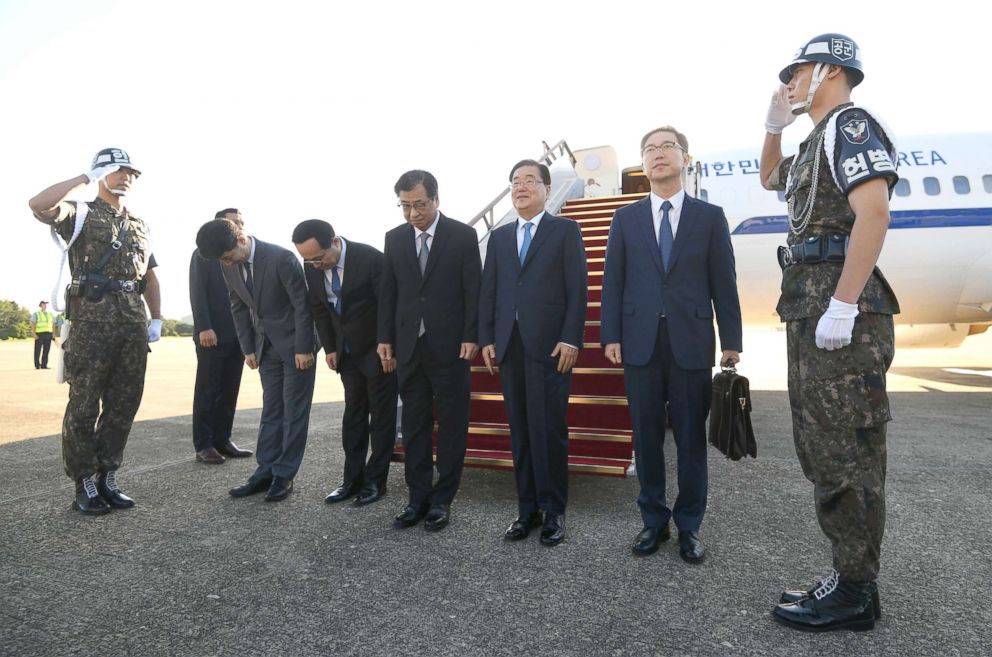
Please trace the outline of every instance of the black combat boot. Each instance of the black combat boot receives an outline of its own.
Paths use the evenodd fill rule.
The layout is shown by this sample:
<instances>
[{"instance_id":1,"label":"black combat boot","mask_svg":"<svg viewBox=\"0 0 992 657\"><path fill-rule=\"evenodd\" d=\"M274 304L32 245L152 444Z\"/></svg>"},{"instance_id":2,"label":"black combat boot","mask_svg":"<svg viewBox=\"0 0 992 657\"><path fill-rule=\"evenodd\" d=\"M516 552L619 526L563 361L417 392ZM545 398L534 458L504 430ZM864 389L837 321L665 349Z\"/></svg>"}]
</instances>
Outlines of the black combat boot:
<instances>
[{"instance_id":1,"label":"black combat boot","mask_svg":"<svg viewBox=\"0 0 992 657\"><path fill-rule=\"evenodd\" d=\"M813 595L814 591L830 579L838 577L838 573L834 570L831 574L821 579L816 581L812 587L806 590L787 590L783 592L780 598L780 604L790 604L798 602ZM872 601L874 615L876 620L881 619L881 609L878 591L877 582L871 581L869 584L869 591Z\"/></svg>"},{"instance_id":2,"label":"black combat boot","mask_svg":"<svg viewBox=\"0 0 992 657\"><path fill-rule=\"evenodd\" d=\"M109 471L99 477L98 489L99 493L110 506L117 509L124 509L131 508L135 506L134 500L123 493L119 488L116 482L115 471Z\"/></svg>"},{"instance_id":3,"label":"black combat boot","mask_svg":"<svg viewBox=\"0 0 992 657\"><path fill-rule=\"evenodd\" d=\"M75 498L71 507L85 514L100 515L108 513L112 510L99 494L91 476L76 479L76 483Z\"/></svg>"},{"instance_id":4,"label":"black combat boot","mask_svg":"<svg viewBox=\"0 0 992 657\"><path fill-rule=\"evenodd\" d=\"M875 616L868 582L856 582L835 577L828 577L811 595L796 602L778 605L773 612L774 619L794 629L817 632L839 629L848 629L858 631L874 629Z\"/></svg>"}]
</instances>

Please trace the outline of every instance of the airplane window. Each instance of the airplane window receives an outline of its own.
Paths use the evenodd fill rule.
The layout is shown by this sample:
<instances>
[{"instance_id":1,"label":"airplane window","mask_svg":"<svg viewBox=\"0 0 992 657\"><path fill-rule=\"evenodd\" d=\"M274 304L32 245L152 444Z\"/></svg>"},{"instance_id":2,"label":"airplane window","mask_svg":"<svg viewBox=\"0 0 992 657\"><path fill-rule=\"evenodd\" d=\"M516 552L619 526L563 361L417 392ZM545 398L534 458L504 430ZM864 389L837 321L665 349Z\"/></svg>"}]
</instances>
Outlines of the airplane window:
<instances>
[{"instance_id":1,"label":"airplane window","mask_svg":"<svg viewBox=\"0 0 992 657\"><path fill-rule=\"evenodd\" d=\"M941 190L940 189L940 184L937 178L933 177L925 177L923 180L924 190L927 195L939 195Z\"/></svg>"},{"instance_id":2,"label":"airplane window","mask_svg":"<svg viewBox=\"0 0 992 657\"><path fill-rule=\"evenodd\" d=\"M786 197L785 192L781 191L777 191L777 196L780 202L786 202ZM992 176L988 176L988 178L992 179ZM990 180L990 185L992 185L992 180Z\"/></svg>"},{"instance_id":3,"label":"airplane window","mask_svg":"<svg viewBox=\"0 0 992 657\"><path fill-rule=\"evenodd\" d=\"M959 194L970 194L970 184L968 178L964 176L954 176L952 180L955 192Z\"/></svg>"},{"instance_id":4,"label":"airplane window","mask_svg":"<svg viewBox=\"0 0 992 657\"><path fill-rule=\"evenodd\" d=\"M897 196L903 197L908 196L911 192L910 184L909 181L903 178L898 181L894 188L894 191Z\"/></svg>"},{"instance_id":5,"label":"airplane window","mask_svg":"<svg viewBox=\"0 0 992 657\"><path fill-rule=\"evenodd\" d=\"M700 199L705 202L708 202L708 191L705 189L701 189L700 192Z\"/></svg>"},{"instance_id":6,"label":"airplane window","mask_svg":"<svg viewBox=\"0 0 992 657\"><path fill-rule=\"evenodd\" d=\"M982 179L984 188L987 193L992 193L992 175L984 175Z\"/></svg>"}]
</instances>

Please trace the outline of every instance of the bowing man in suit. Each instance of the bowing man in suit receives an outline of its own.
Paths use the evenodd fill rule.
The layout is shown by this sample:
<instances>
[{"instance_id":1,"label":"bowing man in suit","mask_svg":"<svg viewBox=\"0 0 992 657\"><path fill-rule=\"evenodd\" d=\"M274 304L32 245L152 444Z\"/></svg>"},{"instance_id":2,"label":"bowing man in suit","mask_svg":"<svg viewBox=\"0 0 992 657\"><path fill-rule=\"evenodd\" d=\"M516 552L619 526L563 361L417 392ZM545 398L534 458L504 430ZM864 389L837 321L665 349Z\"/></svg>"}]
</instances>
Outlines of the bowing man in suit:
<instances>
[{"instance_id":1,"label":"bowing man in suit","mask_svg":"<svg viewBox=\"0 0 992 657\"><path fill-rule=\"evenodd\" d=\"M680 556L689 563L701 562L706 552L698 534L707 500L707 446L705 428L711 397L711 373L716 348L713 321L715 308L724 365L740 361L742 331L733 252L723 209L685 195L682 180L689 160L687 138L667 125L647 133L641 140L642 166L652 190L648 197L616 211L611 224L606 253L602 299L601 339L607 360L623 366L633 430L637 473L640 486L638 501L644 527L631 546L634 555L651 555L670 535L668 524L672 516L679 531ZM678 494L673 508L667 507L663 447L668 402L677 452Z\"/></svg>"},{"instance_id":2,"label":"bowing man in suit","mask_svg":"<svg viewBox=\"0 0 992 657\"><path fill-rule=\"evenodd\" d=\"M465 456L470 404L470 362L478 351L478 306L481 271L477 234L473 228L440 214L437 181L428 171L415 170L404 173L393 187L406 223L386 233L383 274L378 316L378 352L385 369L391 370L394 356L397 362L399 392L403 403L401 422L405 453L405 475L409 490L409 503L395 519L394 526L401 529L424 521L425 530L441 530L449 523L451 502L458 489ZM438 479L433 486L432 441L434 404L438 415L437 463Z\"/></svg>"},{"instance_id":3,"label":"bowing man in suit","mask_svg":"<svg viewBox=\"0 0 992 657\"><path fill-rule=\"evenodd\" d=\"M303 259L311 309L328 366L340 374L345 393L345 408L342 426L342 441L345 457L343 483L325 498L326 503L341 502L355 496L354 506L363 506L378 501L385 493L390 460L396 437L397 387L395 372L385 372L376 350L377 312L383 262L383 254L369 245L344 240L326 221L311 219L301 223L294 229L292 241ZM371 427L371 456L366 460L370 444Z\"/></svg>"},{"instance_id":4,"label":"bowing man in suit","mask_svg":"<svg viewBox=\"0 0 992 657\"><path fill-rule=\"evenodd\" d=\"M566 422L571 373L582 344L587 300L587 264L578 223L546 213L544 207L552 185L548 166L530 159L516 163L510 174L512 202L519 215L517 221L494 230L488 244L482 282L479 331L483 358L490 374L498 364L510 428L518 502L518 515L503 535L509 541L526 538L531 529L543 524L540 539L543 545L556 546L565 536L564 517L567 497L568 459L568 428Z\"/></svg>"},{"instance_id":5,"label":"bowing man in suit","mask_svg":"<svg viewBox=\"0 0 992 657\"><path fill-rule=\"evenodd\" d=\"M223 464L226 458L245 458L253 455L250 450L241 449L230 440L244 364L244 358L239 345L231 311L229 295L219 261L207 261L195 250L191 257L189 278L190 298L194 328L193 335L197 359L197 367L194 391L192 429L196 461L208 464ZM214 219L227 219L243 229L242 215L235 207L218 211Z\"/></svg>"},{"instance_id":6,"label":"bowing man in suit","mask_svg":"<svg viewBox=\"0 0 992 657\"><path fill-rule=\"evenodd\" d=\"M201 226L196 241L201 255L207 259L221 261L241 350L248 368L259 370L263 391L263 404L256 450L257 467L247 483L229 491L233 497L243 497L267 490L266 501L278 501L286 498L291 490L305 450L314 382L314 359L315 345L313 325L302 268L295 255L285 249L244 234L233 222L215 220Z\"/></svg>"}]
</instances>

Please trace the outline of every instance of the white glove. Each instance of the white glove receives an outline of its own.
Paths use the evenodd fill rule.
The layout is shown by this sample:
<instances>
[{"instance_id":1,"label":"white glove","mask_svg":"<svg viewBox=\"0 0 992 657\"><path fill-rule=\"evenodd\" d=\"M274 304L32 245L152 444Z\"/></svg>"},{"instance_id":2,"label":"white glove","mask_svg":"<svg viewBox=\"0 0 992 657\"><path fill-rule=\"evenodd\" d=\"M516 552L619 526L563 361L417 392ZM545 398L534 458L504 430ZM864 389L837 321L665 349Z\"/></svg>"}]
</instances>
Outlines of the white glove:
<instances>
[{"instance_id":1,"label":"white glove","mask_svg":"<svg viewBox=\"0 0 992 657\"><path fill-rule=\"evenodd\" d=\"M786 86L781 84L772 97L769 106L765 124L766 132L773 134L781 134L785 128L792 123L796 119L796 115L792 113L791 107L786 98Z\"/></svg>"},{"instance_id":2,"label":"white glove","mask_svg":"<svg viewBox=\"0 0 992 657\"><path fill-rule=\"evenodd\" d=\"M94 168L86 174L91 184L120 169L120 165L116 164L111 164Z\"/></svg>"},{"instance_id":3,"label":"white glove","mask_svg":"<svg viewBox=\"0 0 992 657\"><path fill-rule=\"evenodd\" d=\"M850 344L852 340L852 336L855 320L858 314L858 304L849 304L831 297L829 306L818 322L815 334L816 347L830 351L841 348Z\"/></svg>"},{"instance_id":4,"label":"white glove","mask_svg":"<svg viewBox=\"0 0 992 657\"><path fill-rule=\"evenodd\" d=\"M162 321L161 319L152 319L148 328L148 341L149 343L158 341L161 337Z\"/></svg>"}]
</instances>

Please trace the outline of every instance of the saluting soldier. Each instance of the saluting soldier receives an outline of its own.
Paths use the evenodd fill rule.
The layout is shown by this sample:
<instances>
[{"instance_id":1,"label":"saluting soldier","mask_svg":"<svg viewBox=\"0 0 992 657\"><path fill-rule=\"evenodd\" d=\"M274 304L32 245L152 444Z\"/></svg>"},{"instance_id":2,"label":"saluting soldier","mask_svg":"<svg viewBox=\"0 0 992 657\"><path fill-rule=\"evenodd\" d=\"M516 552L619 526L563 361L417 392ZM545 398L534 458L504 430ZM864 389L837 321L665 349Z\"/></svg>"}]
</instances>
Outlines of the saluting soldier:
<instances>
[{"instance_id":1,"label":"saluting soldier","mask_svg":"<svg viewBox=\"0 0 992 657\"><path fill-rule=\"evenodd\" d=\"M775 619L798 629L820 631L840 628L871 629L880 615L876 581L885 518L886 424L891 419L885 377L894 353L893 314L900 312L895 295L876 265L890 220L889 199L897 179L897 154L891 135L875 116L851 102L851 90L863 80L860 49L851 38L838 34L825 34L808 41L778 75L782 85L771 100L761 161L761 177L765 188L786 191L789 226L787 245L778 250L784 278L777 311L787 326L788 380L796 451L805 476L813 483L817 521L832 543L833 571L806 591L786 591L774 612ZM783 158L780 133L800 114L808 113L815 126L794 156Z\"/></svg>"},{"instance_id":2,"label":"saluting soldier","mask_svg":"<svg viewBox=\"0 0 992 657\"><path fill-rule=\"evenodd\" d=\"M113 508L131 508L135 502L121 491L115 478L132 424L142 396L149 343L161 338L160 293L146 223L124 207L124 197L141 174L124 150L108 147L95 155L89 172L49 186L28 202L36 219L50 226L68 245L68 257L72 281L66 293L66 316L72 326L68 338L63 341L65 377L71 388L61 431L65 473L76 481L74 509L87 514L105 514ZM66 200L84 185L99 182L98 196L93 202L72 202ZM152 315L150 327L146 318L145 301Z\"/></svg>"}]
</instances>

